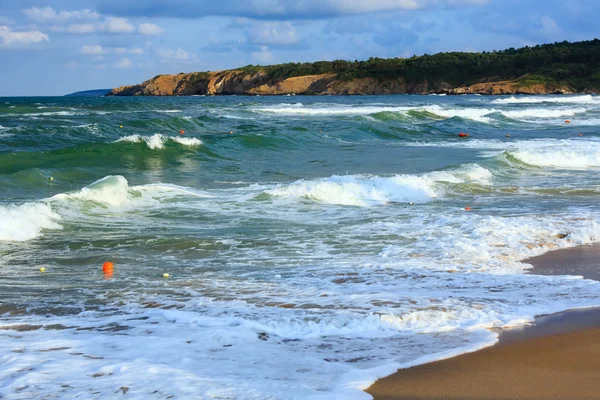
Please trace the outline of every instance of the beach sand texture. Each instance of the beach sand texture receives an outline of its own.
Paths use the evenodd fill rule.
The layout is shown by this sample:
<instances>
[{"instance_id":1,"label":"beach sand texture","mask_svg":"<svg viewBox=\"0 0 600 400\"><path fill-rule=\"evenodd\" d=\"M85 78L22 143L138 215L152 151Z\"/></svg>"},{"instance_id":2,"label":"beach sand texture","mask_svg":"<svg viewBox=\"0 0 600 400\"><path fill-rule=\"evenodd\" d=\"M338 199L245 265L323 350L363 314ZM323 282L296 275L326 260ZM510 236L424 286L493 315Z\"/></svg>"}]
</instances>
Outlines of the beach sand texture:
<instances>
[{"instance_id":1,"label":"beach sand texture","mask_svg":"<svg viewBox=\"0 0 600 400\"><path fill-rule=\"evenodd\" d=\"M366 391L377 400L533 400L591 400L600 399L600 309L572 311L536 319L536 325L522 329L505 331L497 345L480 351L399 371L393 375L378 381ZM552 252L526 261L535 266L531 273L540 274L577 274L591 279L598 278L600 270L600 247L586 246Z\"/></svg>"}]
</instances>

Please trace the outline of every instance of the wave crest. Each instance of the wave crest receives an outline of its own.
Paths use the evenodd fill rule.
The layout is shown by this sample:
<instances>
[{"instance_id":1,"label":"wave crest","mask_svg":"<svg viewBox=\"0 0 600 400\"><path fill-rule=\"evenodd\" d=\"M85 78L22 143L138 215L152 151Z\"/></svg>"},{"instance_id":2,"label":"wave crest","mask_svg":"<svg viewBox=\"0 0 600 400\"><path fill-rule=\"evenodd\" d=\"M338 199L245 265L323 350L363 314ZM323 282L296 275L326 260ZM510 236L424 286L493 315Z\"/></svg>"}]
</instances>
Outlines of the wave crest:
<instances>
[{"instance_id":1,"label":"wave crest","mask_svg":"<svg viewBox=\"0 0 600 400\"><path fill-rule=\"evenodd\" d=\"M489 185L492 175L490 171L477 165L469 165L460 170L433 172L421 175L398 175L391 177L367 176L358 175L346 176L335 176L315 181L298 181L292 184L268 190L267 193L274 196L294 199L303 198L309 198L327 204L332 204L358 206L366 206L396 202L427 203L444 194L444 189L436 184L441 183L456 183L476 182Z\"/></svg>"},{"instance_id":2,"label":"wave crest","mask_svg":"<svg viewBox=\"0 0 600 400\"><path fill-rule=\"evenodd\" d=\"M168 136L158 133L151 136L144 136L136 134L123 137L115 141L115 142L143 143L142 142L146 144L148 148L155 150L156 149L164 149L166 144L170 141L177 143L184 146L191 147L196 147L202 145L203 142L199 139L195 138L181 137L176 137Z\"/></svg>"},{"instance_id":3,"label":"wave crest","mask_svg":"<svg viewBox=\"0 0 600 400\"><path fill-rule=\"evenodd\" d=\"M52 230L63 229L57 222L62 218L52 210L47 204L39 203L26 203L21 205L14 205L0 206L0 241L25 241L33 239L41 235L43 229L48 229Z\"/></svg>"}]
</instances>

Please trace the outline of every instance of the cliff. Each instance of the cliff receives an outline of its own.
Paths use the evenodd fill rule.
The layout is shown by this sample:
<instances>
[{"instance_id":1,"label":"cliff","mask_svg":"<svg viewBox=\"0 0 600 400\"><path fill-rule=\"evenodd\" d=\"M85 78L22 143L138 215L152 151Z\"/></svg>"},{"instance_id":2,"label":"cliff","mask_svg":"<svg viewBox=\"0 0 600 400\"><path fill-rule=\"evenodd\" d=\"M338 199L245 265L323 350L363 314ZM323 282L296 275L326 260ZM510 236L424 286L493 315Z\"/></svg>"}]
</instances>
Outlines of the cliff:
<instances>
[{"instance_id":1,"label":"cliff","mask_svg":"<svg viewBox=\"0 0 600 400\"><path fill-rule=\"evenodd\" d=\"M507 94L570 94L577 93L576 89L565 84L547 83L523 84L517 81L505 81L478 83L466 86L455 87L443 82L432 87L426 80L418 83L408 84L402 79L388 80L379 80L372 78L359 78L348 81L336 79L336 75L332 74L309 75L278 80L270 78L263 73L251 74L234 70L230 71L206 73L205 77L198 79L195 74L161 75L137 85L116 88L109 92L108 96L174 96L197 95L280 95L294 94L303 95L369 95L392 94L429 94L433 93L494 95Z\"/></svg>"},{"instance_id":2,"label":"cliff","mask_svg":"<svg viewBox=\"0 0 600 400\"><path fill-rule=\"evenodd\" d=\"M122 96L236 95L284 95L288 94L323 95L425 94L435 93L496 95L501 94L549 94L600 93L600 39L590 41L573 43L563 42L519 49L510 49L498 52L468 53L452 52L418 57L386 59L372 58L366 61L352 61L339 60L330 62L292 63L269 66L251 66L225 71L183 73L175 75L159 75L138 85L124 86L111 90L107 95Z\"/></svg>"}]
</instances>

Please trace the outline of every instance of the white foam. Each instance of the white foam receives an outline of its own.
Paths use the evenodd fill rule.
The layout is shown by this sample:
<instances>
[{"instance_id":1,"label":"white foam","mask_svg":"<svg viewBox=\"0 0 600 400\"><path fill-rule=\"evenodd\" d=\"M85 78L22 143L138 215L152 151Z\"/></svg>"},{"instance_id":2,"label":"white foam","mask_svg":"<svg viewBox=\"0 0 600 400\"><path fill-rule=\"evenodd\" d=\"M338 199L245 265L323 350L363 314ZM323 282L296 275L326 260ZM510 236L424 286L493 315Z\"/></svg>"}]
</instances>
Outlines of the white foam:
<instances>
[{"instance_id":1,"label":"white foam","mask_svg":"<svg viewBox=\"0 0 600 400\"><path fill-rule=\"evenodd\" d=\"M588 95L576 96L570 96L562 95L560 96L526 96L503 98L493 100L492 103L497 104L524 104L547 103L578 104L594 104L600 102L600 97Z\"/></svg>"},{"instance_id":2,"label":"white foam","mask_svg":"<svg viewBox=\"0 0 600 400\"><path fill-rule=\"evenodd\" d=\"M497 111L498 110L493 109L483 108L464 108L460 109L450 108L445 108L438 105L433 105L420 108L415 108L414 111L425 111L440 116L447 118L459 117L462 118L485 123L488 123L492 120L487 116Z\"/></svg>"},{"instance_id":3,"label":"white foam","mask_svg":"<svg viewBox=\"0 0 600 400\"><path fill-rule=\"evenodd\" d=\"M306 107L299 103L295 105L281 105L270 107L255 108L254 110L259 112L275 114L288 115L313 116L354 116L369 115L384 112L405 112L412 109L409 107L380 106L360 106L340 105L314 106Z\"/></svg>"},{"instance_id":4,"label":"white foam","mask_svg":"<svg viewBox=\"0 0 600 400\"><path fill-rule=\"evenodd\" d=\"M0 241L25 241L33 239L41 235L44 229L54 230L63 228L57 222L62 218L52 210L47 204L39 203L26 203L21 205L8 205L0 206Z\"/></svg>"},{"instance_id":5,"label":"white foam","mask_svg":"<svg viewBox=\"0 0 600 400\"><path fill-rule=\"evenodd\" d=\"M254 108L254 110L259 112L286 115L307 116L367 116L384 112L401 113L406 115L409 111L428 112L444 118L449 118L458 117L486 123L490 122L490 118L485 116L497 111L493 109L479 108L446 108L438 105L418 106L403 106L381 105L360 106L342 105L317 105L305 106L300 103L293 105L286 104L269 107Z\"/></svg>"},{"instance_id":6,"label":"white foam","mask_svg":"<svg viewBox=\"0 0 600 400\"><path fill-rule=\"evenodd\" d=\"M600 167L600 142L594 142L560 141L560 145L538 146L519 146L518 150L510 151L511 155L524 163L535 166L555 168L572 169L583 169L593 167Z\"/></svg>"},{"instance_id":7,"label":"white foam","mask_svg":"<svg viewBox=\"0 0 600 400\"><path fill-rule=\"evenodd\" d=\"M584 113L588 110L584 108L562 109L556 109L534 108L528 108L528 109L505 111L500 111L503 115L509 118L516 119L544 119L566 117L572 117L578 114Z\"/></svg>"},{"instance_id":8,"label":"white foam","mask_svg":"<svg viewBox=\"0 0 600 400\"><path fill-rule=\"evenodd\" d=\"M114 142L121 142L140 143L144 142L151 149L164 149L166 143L170 141L189 147L196 147L202 145L202 140L195 138L165 136L167 135L159 134L158 133L151 136L144 136L136 134L123 137Z\"/></svg>"},{"instance_id":9,"label":"white foam","mask_svg":"<svg viewBox=\"0 0 600 400\"><path fill-rule=\"evenodd\" d=\"M127 180L122 176L107 176L79 190L72 192L58 194L47 200L51 202L76 201L92 202L104 206L117 207L138 210L146 208L158 206L162 202L171 200L179 196L210 197L210 195L192 189L170 184L154 184L134 186L130 186Z\"/></svg>"},{"instance_id":10,"label":"white foam","mask_svg":"<svg viewBox=\"0 0 600 400\"><path fill-rule=\"evenodd\" d=\"M365 206L395 202L403 202L426 203L444 194L444 189L436 184L443 182L451 183L478 182L482 184L489 184L492 176L490 171L477 165L466 166L463 170L434 172L418 176L414 175L398 175L391 177L367 176L356 175L350 176L333 176L329 178L315 181L299 181L293 184L280 187L266 191L271 195L281 197L294 199L305 198L313 199L328 204Z\"/></svg>"}]
</instances>

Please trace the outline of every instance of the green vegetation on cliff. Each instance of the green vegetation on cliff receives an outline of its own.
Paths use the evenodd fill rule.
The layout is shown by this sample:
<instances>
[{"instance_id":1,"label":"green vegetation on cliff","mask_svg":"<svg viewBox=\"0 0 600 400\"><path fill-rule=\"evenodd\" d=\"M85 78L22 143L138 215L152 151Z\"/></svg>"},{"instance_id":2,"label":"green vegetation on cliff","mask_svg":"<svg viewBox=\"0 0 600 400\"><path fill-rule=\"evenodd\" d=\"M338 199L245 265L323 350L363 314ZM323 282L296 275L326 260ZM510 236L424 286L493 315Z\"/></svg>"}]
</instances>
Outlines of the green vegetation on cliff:
<instances>
[{"instance_id":1,"label":"green vegetation on cliff","mask_svg":"<svg viewBox=\"0 0 600 400\"><path fill-rule=\"evenodd\" d=\"M566 41L517 49L512 48L502 51L484 52L478 53L452 52L392 59L372 58L366 61L322 61L311 63L291 63L268 66L257 66L251 65L238 69L248 73L257 73L262 71L272 78L281 79L300 76L322 74L336 74L338 79L348 81L358 78L374 78L380 80L403 78L406 83L417 83L427 80L432 86L444 82L455 87L490 81L516 80L518 84L550 83L565 84L579 91L593 88L600 89L600 40L595 40L572 43Z\"/></svg>"}]
</instances>

